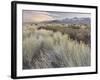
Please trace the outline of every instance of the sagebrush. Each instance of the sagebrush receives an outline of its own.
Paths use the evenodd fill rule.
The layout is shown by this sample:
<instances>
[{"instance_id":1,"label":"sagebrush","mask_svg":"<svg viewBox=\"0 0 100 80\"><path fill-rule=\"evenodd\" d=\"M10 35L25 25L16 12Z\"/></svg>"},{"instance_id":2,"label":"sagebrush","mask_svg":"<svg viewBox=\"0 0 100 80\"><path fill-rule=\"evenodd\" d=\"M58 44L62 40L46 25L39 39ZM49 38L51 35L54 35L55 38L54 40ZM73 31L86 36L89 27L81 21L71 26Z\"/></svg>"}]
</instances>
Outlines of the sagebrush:
<instances>
[{"instance_id":1,"label":"sagebrush","mask_svg":"<svg viewBox=\"0 0 100 80\"><path fill-rule=\"evenodd\" d=\"M23 30L23 39L22 43L23 49L23 69L32 69L36 68L34 69L43 68L52 68L69 67L73 67L86 66L90 66L91 63L89 62L91 61L90 58L91 54L89 53L91 53L90 46L86 44L81 41L80 42L80 43L76 40L71 39L69 35L66 33L67 34L63 34L59 31L53 32L55 31L43 29L37 29L37 28L33 26L28 26L30 27L25 27Z\"/></svg>"}]
</instances>

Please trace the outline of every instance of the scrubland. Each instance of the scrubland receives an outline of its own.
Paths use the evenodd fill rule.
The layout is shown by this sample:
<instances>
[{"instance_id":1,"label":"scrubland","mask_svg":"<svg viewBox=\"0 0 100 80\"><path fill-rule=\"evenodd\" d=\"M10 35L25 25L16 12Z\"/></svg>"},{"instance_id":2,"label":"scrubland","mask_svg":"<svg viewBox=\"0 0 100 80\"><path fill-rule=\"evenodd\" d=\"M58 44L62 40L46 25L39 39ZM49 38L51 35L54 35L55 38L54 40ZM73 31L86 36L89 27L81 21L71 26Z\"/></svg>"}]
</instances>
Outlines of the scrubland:
<instances>
[{"instance_id":1,"label":"scrubland","mask_svg":"<svg viewBox=\"0 0 100 80\"><path fill-rule=\"evenodd\" d=\"M37 27L33 25L29 25L31 26L23 26L22 36L23 40L22 42L23 60L23 69L34 69L49 68L53 68L70 67L75 67L86 66L90 66L91 62L91 56L90 35L90 28L85 28L75 27L77 28L69 27L52 26L42 27Z\"/></svg>"}]
</instances>

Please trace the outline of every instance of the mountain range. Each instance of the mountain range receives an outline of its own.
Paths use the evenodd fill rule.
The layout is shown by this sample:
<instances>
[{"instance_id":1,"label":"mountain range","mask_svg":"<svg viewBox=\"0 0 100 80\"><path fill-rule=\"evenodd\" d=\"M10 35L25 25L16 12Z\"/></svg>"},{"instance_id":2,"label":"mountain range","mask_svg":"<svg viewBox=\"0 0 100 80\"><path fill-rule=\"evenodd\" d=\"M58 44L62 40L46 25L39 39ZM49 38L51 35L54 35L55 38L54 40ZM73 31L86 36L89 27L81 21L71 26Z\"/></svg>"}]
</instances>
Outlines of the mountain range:
<instances>
[{"instance_id":1,"label":"mountain range","mask_svg":"<svg viewBox=\"0 0 100 80\"><path fill-rule=\"evenodd\" d=\"M55 23L68 24L85 24L90 25L91 23L91 22L90 18L79 18L75 17L73 18L68 18L57 20L45 21L42 23Z\"/></svg>"}]
</instances>

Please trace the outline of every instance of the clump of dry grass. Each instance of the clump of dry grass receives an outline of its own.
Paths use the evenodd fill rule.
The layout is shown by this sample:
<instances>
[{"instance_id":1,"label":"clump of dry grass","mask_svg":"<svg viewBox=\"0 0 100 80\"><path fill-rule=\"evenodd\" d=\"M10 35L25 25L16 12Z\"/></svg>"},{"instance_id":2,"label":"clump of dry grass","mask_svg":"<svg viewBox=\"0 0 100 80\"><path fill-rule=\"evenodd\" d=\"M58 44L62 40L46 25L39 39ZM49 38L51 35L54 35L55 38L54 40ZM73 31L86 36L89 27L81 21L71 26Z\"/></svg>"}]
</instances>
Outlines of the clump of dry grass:
<instances>
[{"instance_id":1,"label":"clump of dry grass","mask_svg":"<svg viewBox=\"0 0 100 80\"><path fill-rule=\"evenodd\" d=\"M63 34L59 31L55 32L48 30L43 29L37 30L38 29L34 30L36 29L32 30L29 30L27 27L27 29L23 31L23 45L22 43L23 47L23 69L45 68L52 68L67 67L71 67L86 66L90 66L90 47L82 42L79 43L75 40L70 39L69 35L65 34Z\"/></svg>"}]
</instances>

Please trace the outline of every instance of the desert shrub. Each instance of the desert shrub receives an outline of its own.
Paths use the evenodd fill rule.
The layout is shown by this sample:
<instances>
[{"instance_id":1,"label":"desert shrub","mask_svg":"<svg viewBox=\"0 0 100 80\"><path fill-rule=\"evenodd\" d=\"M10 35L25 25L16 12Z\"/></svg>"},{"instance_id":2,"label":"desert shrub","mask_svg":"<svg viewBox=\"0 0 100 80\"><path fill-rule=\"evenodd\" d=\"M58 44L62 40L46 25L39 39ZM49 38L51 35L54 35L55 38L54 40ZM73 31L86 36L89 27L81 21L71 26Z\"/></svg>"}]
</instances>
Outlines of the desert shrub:
<instances>
[{"instance_id":1,"label":"desert shrub","mask_svg":"<svg viewBox=\"0 0 100 80\"><path fill-rule=\"evenodd\" d=\"M79 25L71 24L67 26L69 27L68 28L76 29L80 29L81 27Z\"/></svg>"},{"instance_id":2,"label":"desert shrub","mask_svg":"<svg viewBox=\"0 0 100 80\"><path fill-rule=\"evenodd\" d=\"M81 28L81 26L75 26L77 25L73 26L75 25L69 25L68 27L54 26L41 27L40 29L51 30L49 31L57 32L58 31L62 33L63 34L68 34L71 39L76 40L79 42L81 41L85 43L86 44L90 45L91 44L90 41L90 35L91 37L90 32L91 32L89 27L87 30L87 28L83 28L85 29ZM88 26L87 25L87 27L88 27Z\"/></svg>"},{"instance_id":3,"label":"desert shrub","mask_svg":"<svg viewBox=\"0 0 100 80\"><path fill-rule=\"evenodd\" d=\"M86 66L90 66L90 47L82 42L78 43L77 41L70 38L68 34L63 34L59 31L55 32L49 30L41 29L39 30L31 31L30 29L28 33L26 29L26 31L23 31L23 35L27 35L25 39L23 39L23 45L22 43L23 49L23 69L45 68L50 68L67 67ZM30 32L30 36L28 35Z\"/></svg>"}]
</instances>

